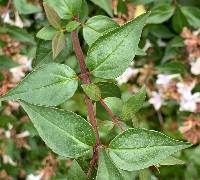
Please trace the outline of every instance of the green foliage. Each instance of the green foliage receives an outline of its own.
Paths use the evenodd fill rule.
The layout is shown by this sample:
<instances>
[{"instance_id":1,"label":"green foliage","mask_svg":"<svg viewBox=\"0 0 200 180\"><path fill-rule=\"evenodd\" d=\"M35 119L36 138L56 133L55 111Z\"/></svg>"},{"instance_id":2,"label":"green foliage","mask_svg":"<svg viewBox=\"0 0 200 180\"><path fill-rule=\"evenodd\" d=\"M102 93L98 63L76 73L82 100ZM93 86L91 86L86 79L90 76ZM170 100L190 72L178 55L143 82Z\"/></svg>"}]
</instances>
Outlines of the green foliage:
<instances>
[{"instance_id":1,"label":"green foliage","mask_svg":"<svg viewBox=\"0 0 200 180\"><path fill-rule=\"evenodd\" d=\"M52 44L53 58L55 59L63 49L65 46L65 36L63 32L57 32L54 36L52 40Z\"/></svg>"},{"instance_id":2,"label":"green foliage","mask_svg":"<svg viewBox=\"0 0 200 180\"><path fill-rule=\"evenodd\" d=\"M20 83L14 88L9 91L5 96L1 97L0 101L5 100L19 100L17 99L23 100L30 103L49 106L58 105L62 103L68 99L72 97L76 90L78 85L77 78L75 72L70 68L68 66L54 63L50 64L48 64L41 66L37 68L31 73ZM59 94L55 95L59 90Z\"/></svg>"},{"instance_id":3,"label":"green foliage","mask_svg":"<svg viewBox=\"0 0 200 180\"><path fill-rule=\"evenodd\" d=\"M59 109L39 106L34 105L21 101L20 103L29 116L40 136L47 145L56 153L64 157L76 158L82 156L91 152L92 147L95 143L95 135L93 130L90 124L85 120L81 117L72 112L60 110Z\"/></svg>"},{"instance_id":4,"label":"green foliage","mask_svg":"<svg viewBox=\"0 0 200 180\"><path fill-rule=\"evenodd\" d=\"M83 84L82 86L83 90L89 98L95 101L99 101L99 100L101 97L101 92L98 86L92 83L90 84Z\"/></svg>"},{"instance_id":5,"label":"green foliage","mask_svg":"<svg viewBox=\"0 0 200 180\"><path fill-rule=\"evenodd\" d=\"M93 43L88 51L87 56L87 60L86 62L89 69L94 76L102 78L107 79L115 78L122 74L123 72L129 65L135 56L140 37L147 18L149 14L145 14L126 24L107 33L99 38L98 40ZM120 53L124 51L124 54Z\"/></svg>"},{"instance_id":6,"label":"green foliage","mask_svg":"<svg viewBox=\"0 0 200 180\"><path fill-rule=\"evenodd\" d=\"M138 129L129 129L116 137L111 142L109 146L109 154L113 162L121 169L131 171L143 169L156 164L160 163L162 160L180 150L187 148L191 146L191 144L175 140L161 133L155 131L142 129Z\"/></svg>"},{"instance_id":7,"label":"green foliage","mask_svg":"<svg viewBox=\"0 0 200 180\"><path fill-rule=\"evenodd\" d=\"M36 37L44 40L52 40L56 33L57 32L55 28L54 30L54 28L50 26L45 26L47 27L43 27L37 34Z\"/></svg>"},{"instance_id":8,"label":"green foliage","mask_svg":"<svg viewBox=\"0 0 200 180\"><path fill-rule=\"evenodd\" d=\"M67 32L71 32L76 29L80 26L80 23L76 21L70 21L66 26L66 28Z\"/></svg>"}]
</instances>

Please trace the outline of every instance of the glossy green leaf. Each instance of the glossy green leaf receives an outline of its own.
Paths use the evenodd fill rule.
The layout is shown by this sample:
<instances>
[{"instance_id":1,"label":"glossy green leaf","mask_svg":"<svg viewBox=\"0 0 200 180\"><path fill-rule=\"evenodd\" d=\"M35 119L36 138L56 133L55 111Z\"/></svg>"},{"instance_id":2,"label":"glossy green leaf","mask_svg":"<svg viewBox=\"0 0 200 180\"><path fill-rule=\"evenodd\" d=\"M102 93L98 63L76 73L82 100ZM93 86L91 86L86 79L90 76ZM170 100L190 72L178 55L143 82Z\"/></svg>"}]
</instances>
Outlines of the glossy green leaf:
<instances>
[{"instance_id":1,"label":"glossy green leaf","mask_svg":"<svg viewBox=\"0 0 200 180\"><path fill-rule=\"evenodd\" d=\"M43 3L43 4L47 18L49 22L53 27L57 29L61 29L61 22L60 18L54 9L46 3Z\"/></svg>"},{"instance_id":2,"label":"glossy green leaf","mask_svg":"<svg viewBox=\"0 0 200 180\"><path fill-rule=\"evenodd\" d=\"M36 13L41 12L41 8L38 6L36 6L32 4L26 0L15 0L13 1L16 8L18 10L19 14L32 14Z\"/></svg>"},{"instance_id":3,"label":"glossy green leaf","mask_svg":"<svg viewBox=\"0 0 200 180\"><path fill-rule=\"evenodd\" d=\"M182 9L181 10L182 12L185 16L187 20L190 25L191 26L195 28L200 28L200 9L196 7L192 7L184 6L180 8Z\"/></svg>"},{"instance_id":4,"label":"glossy green leaf","mask_svg":"<svg viewBox=\"0 0 200 180\"><path fill-rule=\"evenodd\" d=\"M98 6L104 10L106 11L104 12L108 12L106 13L112 17L113 16L112 7L112 1L110 0L89 0L91 1Z\"/></svg>"},{"instance_id":5,"label":"glossy green leaf","mask_svg":"<svg viewBox=\"0 0 200 180\"><path fill-rule=\"evenodd\" d=\"M1 97L0 100L19 100L17 99L23 100L30 103L43 105L50 106L58 105L64 102L68 99L72 97L76 90L78 85L78 81L75 73L71 68L67 67L69 66L53 63L49 64L46 64L41 66L34 70L21 81L17 86L9 91L6 95Z\"/></svg>"},{"instance_id":6,"label":"glossy green leaf","mask_svg":"<svg viewBox=\"0 0 200 180\"><path fill-rule=\"evenodd\" d=\"M58 31L52 27L48 26L45 26L47 27L43 27L37 34L36 37L44 40L52 40L56 33Z\"/></svg>"},{"instance_id":7,"label":"glossy green leaf","mask_svg":"<svg viewBox=\"0 0 200 180\"><path fill-rule=\"evenodd\" d=\"M162 4L155 6L152 10L151 8L151 13L148 19L147 18L147 23L152 24L158 24L162 23L166 21L173 15L175 8L175 7L169 4Z\"/></svg>"},{"instance_id":8,"label":"glossy green leaf","mask_svg":"<svg viewBox=\"0 0 200 180\"><path fill-rule=\"evenodd\" d=\"M172 156L169 156L169 157L160 162L159 165L167 166L176 165L181 165L185 164L185 162Z\"/></svg>"},{"instance_id":9,"label":"glossy green leaf","mask_svg":"<svg viewBox=\"0 0 200 180\"><path fill-rule=\"evenodd\" d=\"M98 167L96 180L134 180L135 178L135 172L130 172L122 170L116 167L115 165L109 156L105 149L102 148L100 151L99 156Z\"/></svg>"},{"instance_id":10,"label":"glossy green leaf","mask_svg":"<svg viewBox=\"0 0 200 180\"><path fill-rule=\"evenodd\" d=\"M187 148L191 146L191 144L180 141L175 140L157 131L136 128L132 128L127 130L112 140L109 146L109 154L112 160L116 166L124 170L132 171L146 168L150 166L158 164L171 155L183 149Z\"/></svg>"},{"instance_id":11,"label":"glossy green leaf","mask_svg":"<svg viewBox=\"0 0 200 180\"><path fill-rule=\"evenodd\" d=\"M80 0L57 0L59 1L51 0L45 0L45 2L49 4L52 8L53 7L60 17L65 19L69 19L76 15L80 12L82 7L82 2L84 1Z\"/></svg>"},{"instance_id":12,"label":"glossy green leaf","mask_svg":"<svg viewBox=\"0 0 200 180\"><path fill-rule=\"evenodd\" d=\"M90 47L92 43L93 43L101 36L107 32L115 28L119 27L119 25L110 18L106 16L100 15L90 18L86 23L83 29L83 35L85 40L88 44Z\"/></svg>"},{"instance_id":13,"label":"glossy green leaf","mask_svg":"<svg viewBox=\"0 0 200 180\"><path fill-rule=\"evenodd\" d=\"M73 163L69 170L68 169L67 175L67 179L70 180L86 180L88 179L86 175L76 160L73 160Z\"/></svg>"},{"instance_id":14,"label":"glossy green leaf","mask_svg":"<svg viewBox=\"0 0 200 180\"><path fill-rule=\"evenodd\" d=\"M92 147L95 143L95 134L90 124L86 120L72 112L62 110L54 108L38 106L34 105L24 102L20 102L23 108L27 113L34 125L38 132L40 136L46 144L48 146L56 153L64 157L77 158L91 152L92 151Z\"/></svg>"},{"instance_id":15,"label":"glossy green leaf","mask_svg":"<svg viewBox=\"0 0 200 180\"><path fill-rule=\"evenodd\" d=\"M80 22L74 21L70 21L66 26L66 28L67 32L71 32L76 29L80 26Z\"/></svg>"},{"instance_id":16,"label":"glossy green leaf","mask_svg":"<svg viewBox=\"0 0 200 180\"><path fill-rule=\"evenodd\" d=\"M57 32L54 36L52 40L52 44L53 58L55 59L63 49L65 46L65 36L63 32Z\"/></svg>"},{"instance_id":17,"label":"glossy green leaf","mask_svg":"<svg viewBox=\"0 0 200 180\"><path fill-rule=\"evenodd\" d=\"M144 85L140 90L140 91L135 94L129 98L125 103L124 101L124 105L122 109L123 117L123 118L128 119L130 119L132 116L133 115L141 109L145 101L146 95L146 90Z\"/></svg>"},{"instance_id":18,"label":"glossy green leaf","mask_svg":"<svg viewBox=\"0 0 200 180\"><path fill-rule=\"evenodd\" d=\"M183 29L183 28L188 26L188 23L186 18L179 7L177 7L174 15L172 19L172 22L173 28L176 32L181 33Z\"/></svg>"},{"instance_id":19,"label":"glossy green leaf","mask_svg":"<svg viewBox=\"0 0 200 180\"><path fill-rule=\"evenodd\" d=\"M98 101L101 97L101 92L98 86L92 83L88 84L84 84L80 86L82 87L84 92L86 93L89 98L95 101Z\"/></svg>"},{"instance_id":20,"label":"glossy green leaf","mask_svg":"<svg viewBox=\"0 0 200 180\"><path fill-rule=\"evenodd\" d=\"M99 38L93 43L88 51L87 56L87 61L86 59L87 66L91 72L94 76L102 78L109 79L115 78L122 74L129 65L133 59L136 53L141 34L147 18L149 13L147 13L126 24L107 33Z\"/></svg>"}]
</instances>

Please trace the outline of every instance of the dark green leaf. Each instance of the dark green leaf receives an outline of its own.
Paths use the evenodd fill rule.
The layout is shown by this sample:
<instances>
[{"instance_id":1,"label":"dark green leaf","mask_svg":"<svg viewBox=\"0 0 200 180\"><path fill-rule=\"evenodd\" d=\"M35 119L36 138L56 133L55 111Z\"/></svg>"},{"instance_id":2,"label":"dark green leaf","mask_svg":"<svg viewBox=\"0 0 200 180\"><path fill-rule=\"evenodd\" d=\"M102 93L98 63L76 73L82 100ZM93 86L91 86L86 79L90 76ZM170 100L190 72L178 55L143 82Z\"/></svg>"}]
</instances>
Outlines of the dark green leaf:
<instances>
[{"instance_id":1,"label":"dark green leaf","mask_svg":"<svg viewBox=\"0 0 200 180\"><path fill-rule=\"evenodd\" d=\"M147 18L147 23L152 24L158 24L162 23L166 21L173 15L175 8L175 7L169 4L162 4L155 6L152 10L151 8L151 13L148 19Z\"/></svg>"},{"instance_id":2,"label":"dark green leaf","mask_svg":"<svg viewBox=\"0 0 200 180\"><path fill-rule=\"evenodd\" d=\"M109 154L112 160L116 165L118 167L124 170L132 171L146 168L150 166L158 164L171 155L183 149L187 148L191 146L191 144L180 141L175 140L157 131L135 128L129 129L122 133L112 140L109 146Z\"/></svg>"},{"instance_id":3,"label":"dark green leaf","mask_svg":"<svg viewBox=\"0 0 200 180\"><path fill-rule=\"evenodd\" d=\"M112 4L111 0L89 0L91 1L98 6L105 10L108 14L108 15L112 17L113 15L112 8Z\"/></svg>"},{"instance_id":4,"label":"dark green leaf","mask_svg":"<svg viewBox=\"0 0 200 180\"><path fill-rule=\"evenodd\" d=\"M72 165L68 171L67 178L69 180L86 180L88 179L86 175L76 160L74 160Z\"/></svg>"},{"instance_id":5,"label":"dark green leaf","mask_svg":"<svg viewBox=\"0 0 200 180\"><path fill-rule=\"evenodd\" d=\"M63 49L65 46L65 36L63 32L57 32L53 38L52 40L52 44L53 58L55 59Z\"/></svg>"},{"instance_id":6,"label":"dark green leaf","mask_svg":"<svg viewBox=\"0 0 200 180\"><path fill-rule=\"evenodd\" d=\"M86 120L72 112L60 110L59 109L39 106L34 105L24 102L20 102L20 103L30 118L38 132L40 136L47 145L56 153L64 157L77 158L88 153L92 152L92 147L95 143L95 134L90 124Z\"/></svg>"},{"instance_id":7,"label":"dark green leaf","mask_svg":"<svg viewBox=\"0 0 200 180\"><path fill-rule=\"evenodd\" d=\"M36 69L31 73L14 88L9 91L6 95L0 98L1 102L3 100L19 100L17 99L23 100L30 103L49 106L58 105L64 102L68 99L72 97L76 90L78 85L78 81L75 73L71 68L67 67L69 66L53 63L49 64L46 64L41 66Z\"/></svg>"},{"instance_id":8,"label":"dark green leaf","mask_svg":"<svg viewBox=\"0 0 200 180\"><path fill-rule=\"evenodd\" d=\"M147 18L149 14L145 14L140 16L134 20L126 24L107 33L99 38L93 43L88 51L86 63L91 72L94 76L102 78L109 79L115 78L122 74L125 70L130 64L134 57L136 53L141 34Z\"/></svg>"},{"instance_id":9,"label":"dark green leaf","mask_svg":"<svg viewBox=\"0 0 200 180\"><path fill-rule=\"evenodd\" d=\"M52 27L48 26L45 27L44 27L37 33L36 37L41 39L48 40L52 40L55 35L57 31L57 30Z\"/></svg>"},{"instance_id":10,"label":"dark green leaf","mask_svg":"<svg viewBox=\"0 0 200 180\"><path fill-rule=\"evenodd\" d=\"M83 35L85 40L88 44L90 47L93 42L94 42L101 36L107 32L117 27L119 27L117 23L115 22L110 18L106 16L99 15L91 18L86 22L84 27L83 30Z\"/></svg>"},{"instance_id":11,"label":"dark green leaf","mask_svg":"<svg viewBox=\"0 0 200 180\"><path fill-rule=\"evenodd\" d=\"M0 56L0 70L13 68L14 67L18 66L18 64L13 61L13 60L6 56Z\"/></svg>"},{"instance_id":12,"label":"dark green leaf","mask_svg":"<svg viewBox=\"0 0 200 180\"><path fill-rule=\"evenodd\" d=\"M61 29L61 22L60 18L54 9L46 3L43 3L43 4L47 18L49 22L53 27L57 29Z\"/></svg>"}]
</instances>

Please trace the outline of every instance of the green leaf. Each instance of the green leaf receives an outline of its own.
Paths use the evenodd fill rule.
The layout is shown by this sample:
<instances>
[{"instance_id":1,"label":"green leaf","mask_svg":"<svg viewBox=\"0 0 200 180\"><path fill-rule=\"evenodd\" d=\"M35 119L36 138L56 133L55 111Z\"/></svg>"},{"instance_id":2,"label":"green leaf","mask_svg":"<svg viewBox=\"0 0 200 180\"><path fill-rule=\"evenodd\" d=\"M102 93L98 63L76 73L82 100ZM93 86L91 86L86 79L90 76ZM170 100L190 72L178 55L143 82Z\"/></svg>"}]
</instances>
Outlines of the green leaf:
<instances>
[{"instance_id":1,"label":"green leaf","mask_svg":"<svg viewBox=\"0 0 200 180\"><path fill-rule=\"evenodd\" d=\"M82 0L61 0L57 1L53 0L45 0L46 4L47 3L52 7L53 7L60 17L66 19L70 19L74 16L81 12L81 10L83 2Z\"/></svg>"},{"instance_id":2,"label":"green leaf","mask_svg":"<svg viewBox=\"0 0 200 180\"><path fill-rule=\"evenodd\" d=\"M180 141L175 140L157 131L136 128L132 128L127 130L113 139L109 146L109 154L112 160L116 165L118 167L124 170L132 171L146 168L150 166L158 164L171 155L183 149L187 148L191 146L191 144Z\"/></svg>"},{"instance_id":3,"label":"green leaf","mask_svg":"<svg viewBox=\"0 0 200 180\"><path fill-rule=\"evenodd\" d=\"M135 177L136 172L130 172L122 170L116 167L112 160L110 158L108 154L105 149L102 148L99 153L99 156L98 167L96 180L133 180Z\"/></svg>"},{"instance_id":4,"label":"green leaf","mask_svg":"<svg viewBox=\"0 0 200 180\"><path fill-rule=\"evenodd\" d=\"M157 70L162 73L178 74L186 74L187 72L187 67L182 62L175 60L171 61L170 61L164 64L162 64L156 67Z\"/></svg>"},{"instance_id":5,"label":"green leaf","mask_svg":"<svg viewBox=\"0 0 200 180\"><path fill-rule=\"evenodd\" d=\"M66 28L67 32L71 32L76 29L80 26L80 22L74 21L70 21L66 26Z\"/></svg>"},{"instance_id":6,"label":"green leaf","mask_svg":"<svg viewBox=\"0 0 200 180\"><path fill-rule=\"evenodd\" d=\"M146 54L146 52L142 49L141 48L137 48L136 53L137 56L145 56Z\"/></svg>"},{"instance_id":7,"label":"green leaf","mask_svg":"<svg viewBox=\"0 0 200 180\"><path fill-rule=\"evenodd\" d=\"M46 3L44 2L43 4L46 15L49 22L53 27L60 30L61 29L62 29L61 25L61 21L60 18L54 9Z\"/></svg>"},{"instance_id":8,"label":"green leaf","mask_svg":"<svg viewBox=\"0 0 200 180\"><path fill-rule=\"evenodd\" d=\"M18 64L13 61L13 60L6 56L0 56L0 70L13 68L14 67L18 66Z\"/></svg>"},{"instance_id":9,"label":"green leaf","mask_svg":"<svg viewBox=\"0 0 200 180\"><path fill-rule=\"evenodd\" d=\"M55 35L57 31L57 30L50 26L45 26L47 27L43 27L37 34L36 37L44 40L52 40Z\"/></svg>"},{"instance_id":10,"label":"green leaf","mask_svg":"<svg viewBox=\"0 0 200 180\"><path fill-rule=\"evenodd\" d=\"M86 60L87 66L91 72L94 76L102 78L109 79L115 78L122 74L125 70L130 64L134 57L136 53L141 34L146 20L149 14L147 13L126 24L107 33L96 40L91 46L88 51Z\"/></svg>"},{"instance_id":11,"label":"green leaf","mask_svg":"<svg viewBox=\"0 0 200 180\"><path fill-rule=\"evenodd\" d=\"M51 106L58 105L64 102L68 99L72 97L76 90L78 85L78 81L75 73L71 68L67 67L69 66L53 63L49 64L46 64L41 66L36 69L31 73L24 78L17 86L9 91L6 95L1 97L0 100L23 100L30 103L42 105Z\"/></svg>"},{"instance_id":12,"label":"green leaf","mask_svg":"<svg viewBox=\"0 0 200 180\"><path fill-rule=\"evenodd\" d=\"M53 58L55 59L63 49L65 46L65 36L63 32L57 32L53 38L52 41Z\"/></svg>"},{"instance_id":13,"label":"green leaf","mask_svg":"<svg viewBox=\"0 0 200 180\"><path fill-rule=\"evenodd\" d=\"M172 156L169 156L169 157L160 162L159 165L167 166L172 165L181 165L185 164L185 162Z\"/></svg>"},{"instance_id":14,"label":"green leaf","mask_svg":"<svg viewBox=\"0 0 200 180\"><path fill-rule=\"evenodd\" d=\"M95 143L95 134L90 124L84 119L76 114L72 112L62 110L54 108L38 106L34 105L21 101L20 103L30 118L38 132L40 136L46 144L48 146L56 153L64 157L77 158L91 152L92 151L92 147Z\"/></svg>"},{"instance_id":15,"label":"green leaf","mask_svg":"<svg viewBox=\"0 0 200 180\"><path fill-rule=\"evenodd\" d=\"M92 2L104 10L105 10L105 13L106 11L108 15L112 17L113 15L112 8L112 4L111 0L89 0Z\"/></svg>"},{"instance_id":16,"label":"green leaf","mask_svg":"<svg viewBox=\"0 0 200 180\"><path fill-rule=\"evenodd\" d=\"M88 179L86 175L76 160L73 160L73 163L69 170L68 169L67 175L67 179L72 180L86 180Z\"/></svg>"},{"instance_id":17,"label":"green leaf","mask_svg":"<svg viewBox=\"0 0 200 180\"><path fill-rule=\"evenodd\" d=\"M125 102L124 103L122 110L122 115L124 119L130 119L132 116L133 115L141 109L145 101L146 95L146 91L145 86L143 86L138 93L137 93L132 96Z\"/></svg>"},{"instance_id":18,"label":"green leaf","mask_svg":"<svg viewBox=\"0 0 200 180\"><path fill-rule=\"evenodd\" d=\"M111 30L120 26L110 18L106 16L100 15L90 18L86 23L83 29L83 35L85 40L88 44L90 47L92 43L93 43L101 36Z\"/></svg>"},{"instance_id":19,"label":"green leaf","mask_svg":"<svg viewBox=\"0 0 200 180\"><path fill-rule=\"evenodd\" d=\"M95 84L100 88L101 93L101 97L103 98L110 97L116 97L120 98L121 97L121 93L120 89L115 83L109 82L99 82Z\"/></svg>"},{"instance_id":20,"label":"green leaf","mask_svg":"<svg viewBox=\"0 0 200 180\"><path fill-rule=\"evenodd\" d=\"M172 19L172 22L173 28L177 33L181 33L183 29L183 28L188 26L187 20L186 18L179 7L177 7L174 15Z\"/></svg>"},{"instance_id":21,"label":"green leaf","mask_svg":"<svg viewBox=\"0 0 200 180\"><path fill-rule=\"evenodd\" d=\"M32 4L28 2L26 1L28 0L15 0L13 1L16 8L18 10L19 14L32 14L36 13L41 12L41 8Z\"/></svg>"},{"instance_id":22,"label":"green leaf","mask_svg":"<svg viewBox=\"0 0 200 180\"><path fill-rule=\"evenodd\" d=\"M84 84L80 86L82 87L84 92L86 93L89 98L95 101L99 101L99 100L101 97L101 92L98 86L92 83L88 84Z\"/></svg>"},{"instance_id":23,"label":"green leaf","mask_svg":"<svg viewBox=\"0 0 200 180\"><path fill-rule=\"evenodd\" d=\"M162 23L166 21L173 15L175 8L175 7L169 4L162 4L155 6L152 10L151 8L151 13L148 19L147 18L147 23L150 24L158 24Z\"/></svg>"},{"instance_id":24,"label":"green leaf","mask_svg":"<svg viewBox=\"0 0 200 180\"><path fill-rule=\"evenodd\" d=\"M187 20L190 25L191 26L195 28L200 28L200 9L196 7L192 7L184 6L180 8L182 9L181 10L182 12L185 16Z\"/></svg>"},{"instance_id":25,"label":"green leaf","mask_svg":"<svg viewBox=\"0 0 200 180\"><path fill-rule=\"evenodd\" d=\"M112 97L108 97L104 99L104 101L106 104L116 116L120 117L122 112L123 102L120 98ZM100 103L97 103L97 107L96 109L97 113L97 117L102 120L111 120L110 116L107 113Z\"/></svg>"}]
</instances>

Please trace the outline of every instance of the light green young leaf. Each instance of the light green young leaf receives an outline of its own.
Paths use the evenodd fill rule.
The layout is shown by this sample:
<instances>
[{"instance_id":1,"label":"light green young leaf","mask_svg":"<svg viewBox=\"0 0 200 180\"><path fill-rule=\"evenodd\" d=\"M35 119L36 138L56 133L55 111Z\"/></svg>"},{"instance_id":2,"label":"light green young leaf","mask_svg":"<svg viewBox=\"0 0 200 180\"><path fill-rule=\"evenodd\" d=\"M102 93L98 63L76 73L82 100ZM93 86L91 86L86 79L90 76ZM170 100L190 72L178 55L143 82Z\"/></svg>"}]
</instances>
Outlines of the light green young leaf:
<instances>
[{"instance_id":1,"label":"light green young leaf","mask_svg":"<svg viewBox=\"0 0 200 180\"><path fill-rule=\"evenodd\" d=\"M180 8L182 9L181 10L182 12L185 16L187 20L190 25L191 26L195 28L200 28L200 9L196 7L192 7L184 6Z\"/></svg>"},{"instance_id":2,"label":"light green young leaf","mask_svg":"<svg viewBox=\"0 0 200 180\"><path fill-rule=\"evenodd\" d=\"M91 1L98 6L107 12L108 15L112 17L113 15L112 8L112 4L111 0L89 0Z\"/></svg>"},{"instance_id":3,"label":"light green young leaf","mask_svg":"<svg viewBox=\"0 0 200 180\"><path fill-rule=\"evenodd\" d=\"M118 167L124 170L131 171L143 169L148 167L154 165L158 164L171 155L183 149L187 148L191 146L191 144L180 141L175 140L157 131L136 128L132 128L127 130L113 139L109 146L109 154L112 160L116 165Z\"/></svg>"},{"instance_id":4,"label":"light green young leaf","mask_svg":"<svg viewBox=\"0 0 200 180\"><path fill-rule=\"evenodd\" d=\"M32 4L26 0L15 0L13 1L15 6L19 13L20 14L32 14L36 13L41 12L41 8Z\"/></svg>"},{"instance_id":5,"label":"light green young leaf","mask_svg":"<svg viewBox=\"0 0 200 180\"><path fill-rule=\"evenodd\" d=\"M169 4L161 4L159 5L154 7L151 11L151 13L148 19L147 18L147 23L150 24L159 24L164 22L168 20L173 14L174 13L175 7Z\"/></svg>"},{"instance_id":6,"label":"light green young leaf","mask_svg":"<svg viewBox=\"0 0 200 180\"><path fill-rule=\"evenodd\" d=\"M93 129L91 125L84 119L76 114L72 112L62 110L54 108L38 106L27 103L21 100L20 103L30 118L38 132L40 136L46 144L48 146L56 153L64 157L77 158L91 152L92 151L92 147L95 143L95 134Z\"/></svg>"},{"instance_id":7,"label":"light green young leaf","mask_svg":"<svg viewBox=\"0 0 200 180\"><path fill-rule=\"evenodd\" d=\"M122 170L116 167L114 163L113 163L105 149L102 148L100 151L99 156L98 167L96 180L134 180L136 172L130 172Z\"/></svg>"},{"instance_id":8,"label":"light green young leaf","mask_svg":"<svg viewBox=\"0 0 200 180\"><path fill-rule=\"evenodd\" d=\"M63 49L65 46L65 36L63 32L57 32L53 38L52 40L52 44L53 58L55 59Z\"/></svg>"},{"instance_id":9,"label":"light green young leaf","mask_svg":"<svg viewBox=\"0 0 200 180\"><path fill-rule=\"evenodd\" d=\"M90 18L86 23L83 29L83 35L85 40L88 44L90 47L92 43L93 43L101 36L107 32L115 28L119 27L119 25L110 18L106 16L100 15Z\"/></svg>"},{"instance_id":10,"label":"light green young leaf","mask_svg":"<svg viewBox=\"0 0 200 180\"><path fill-rule=\"evenodd\" d=\"M61 27L61 22L60 18L54 9L46 3L44 2L43 4L46 15L49 22L53 27L59 30L63 27Z\"/></svg>"},{"instance_id":11,"label":"light green young leaf","mask_svg":"<svg viewBox=\"0 0 200 180\"><path fill-rule=\"evenodd\" d=\"M30 103L42 105L51 106L58 105L64 102L68 99L72 97L76 90L78 86L78 81L75 73L72 69L65 65L53 63L49 64L46 64L41 66L36 69L31 73L24 78L16 87L12 89L5 95L0 98L1 101L6 100L23 100Z\"/></svg>"},{"instance_id":12,"label":"light green young leaf","mask_svg":"<svg viewBox=\"0 0 200 180\"><path fill-rule=\"evenodd\" d=\"M99 38L93 43L88 51L86 62L89 69L94 76L102 78L109 79L115 78L122 74L129 65L133 59L136 53L141 34L147 18L149 14L147 13L126 24L107 33Z\"/></svg>"},{"instance_id":13,"label":"light green young leaf","mask_svg":"<svg viewBox=\"0 0 200 180\"><path fill-rule=\"evenodd\" d=\"M67 175L67 179L70 180L88 180L87 176L86 175L76 160L73 160L73 163L69 170L68 169Z\"/></svg>"},{"instance_id":14,"label":"light green young leaf","mask_svg":"<svg viewBox=\"0 0 200 180\"><path fill-rule=\"evenodd\" d=\"M60 17L65 19L69 19L78 14L81 10L83 1L81 0L61 0L57 1L53 0L45 0L45 2L49 4L52 8L53 7Z\"/></svg>"},{"instance_id":15,"label":"light green young leaf","mask_svg":"<svg viewBox=\"0 0 200 180\"><path fill-rule=\"evenodd\" d=\"M82 87L84 92L86 93L89 98L95 101L99 101L99 100L101 97L101 92L98 86L92 83L88 84L84 84L80 86Z\"/></svg>"},{"instance_id":16,"label":"light green young leaf","mask_svg":"<svg viewBox=\"0 0 200 180\"><path fill-rule=\"evenodd\" d=\"M55 35L57 31L57 30L50 26L45 26L47 27L43 27L37 34L36 37L44 40L52 40Z\"/></svg>"},{"instance_id":17,"label":"light green young leaf","mask_svg":"<svg viewBox=\"0 0 200 180\"><path fill-rule=\"evenodd\" d=\"M169 156L169 157L160 162L159 165L167 166L174 165L182 165L186 163L182 160L176 158L172 156Z\"/></svg>"},{"instance_id":18,"label":"light green young leaf","mask_svg":"<svg viewBox=\"0 0 200 180\"><path fill-rule=\"evenodd\" d=\"M70 21L66 26L66 28L67 32L71 32L76 29L80 26L80 22L74 21Z\"/></svg>"},{"instance_id":19,"label":"light green young leaf","mask_svg":"<svg viewBox=\"0 0 200 180\"><path fill-rule=\"evenodd\" d=\"M146 90L144 85L140 90L140 91L135 94L131 97L125 102L124 103L122 110L122 115L124 119L130 119L132 116L133 115L141 109L145 100L146 96Z\"/></svg>"}]
</instances>

